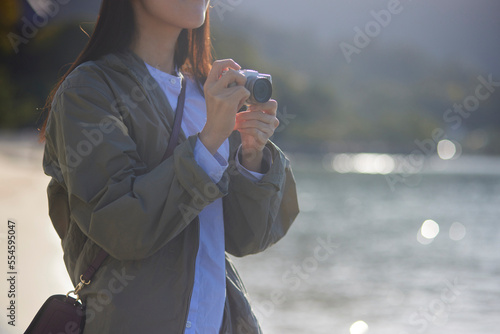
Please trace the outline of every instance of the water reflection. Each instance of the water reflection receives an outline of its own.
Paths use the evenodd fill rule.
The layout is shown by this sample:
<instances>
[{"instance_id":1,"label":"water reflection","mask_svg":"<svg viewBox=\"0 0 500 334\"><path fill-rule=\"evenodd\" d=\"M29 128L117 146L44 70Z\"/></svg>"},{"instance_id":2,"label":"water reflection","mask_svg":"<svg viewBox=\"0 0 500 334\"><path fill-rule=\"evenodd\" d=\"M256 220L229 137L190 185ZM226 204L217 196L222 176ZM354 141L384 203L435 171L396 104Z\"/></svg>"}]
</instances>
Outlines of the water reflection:
<instances>
[{"instance_id":1,"label":"water reflection","mask_svg":"<svg viewBox=\"0 0 500 334\"><path fill-rule=\"evenodd\" d=\"M437 153L439 157L443 160L448 160L452 159L457 155L458 147L455 143L449 140L442 140L438 142L437 147Z\"/></svg>"},{"instance_id":2,"label":"water reflection","mask_svg":"<svg viewBox=\"0 0 500 334\"><path fill-rule=\"evenodd\" d=\"M459 241L463 239L465 237L466 233L466 229L464 225L458 222L454 222L451 226L449 230L449 238L455 241Z\"/></svg>"},{"instance_id":3,"label":"water reflection","mask_svg":"<svg viewBox=\"0 0 500 334\"><path fill-rule=\"evenodd\" d=\"M351 173L374 174L388 174L394 171L396 164L395 160L390 155L384 154L365 153L355 154L347 154L343 153L334 156L331 163L331 168L337 172L342 173Z\"/></svg>"},{"instance_id":4,"label":"water reflection","mask_svg":"<svg viewBox=\"0 0 500 334\"><path fill-rule=\"evenodd\" d=\"M423 222L423 223L417 234L417 241L425 245L431 243L435 237L439 234L439 226L435 221L431 220L427 220Z\"/></svg>"},{"instance_id":5,"label":"water reflection","mask_svg":"<svg viewBox=\"0 0 500 334\"><path fill-rule=\"evenodd\" d=\"M351 325L350 330L350 334L363 334L367 333L369 328L368 326L364 321L360 320L361 321L357 321Z\"/></svg>"},{"instance_id":6,"label":"water reflection","mask_svg":"<svg viewBox=\"0 0 500 334\"><path fill-rule=\"evenodd\" d=\"M342 173L382 175L397 174L404 179L405 184L408 184L410 177L420 177L425 174L460 174L483 175L499 175L499 170L498 165L499 161L496 157L463 155L461 144L448 140L441 140L434 146L434 150L426 151L414 150L408 155L399 154L353 153L326 154L323 158L323 165L324 169L330 172Z\"/></svg>"},{"instance_id":7,"label":"water reflection","mask_svg":"<svg viewBox=\"0 0 500 334\"><path fill-rule=\"evenodd\" d=\"M423 167L425 158L421 155L403 155L368 153L343 153L339 154L329 154L324 157L323 164L327 171L334 171L338 173L375 174L380 174L385 175L394 173L415 174L421 171Z\"/></svg>"},{"instance_id":8,"label":"water reflection","mask_svg":"<svg viewBox=\"0 0 500 334\"><path fill-rule=\"evenodd\" d=\"M299 198L300 208L301 212L307 212L314 211L316 208L316 201L312 193L302 192L298 194Z\"/></svg>"},{"instance_id":9,"label":"water reflection","mask_svg":"<svg viewBox=\"0 0 500 334\"><path fill-rule=\"evenodd\" d=\"M405 296L403 292L399 289L397 288L393 288L395 289L390 290L386 297L387 302L391 305L396 306L401 305L403 302L405 298Z\"/></svg>"},{"instance_id":10,"label":"water reflection","mask_svg":"<svg viewBox=\"0 0 500 334\"><path fill-rule=\"evenodd\" d=\"M421 230L422 236L428 239L432 239L436 237L438 235L439 231L439 226L435 221L431 220L426 220L422 225Z\"/></svg>"}]
</instances>

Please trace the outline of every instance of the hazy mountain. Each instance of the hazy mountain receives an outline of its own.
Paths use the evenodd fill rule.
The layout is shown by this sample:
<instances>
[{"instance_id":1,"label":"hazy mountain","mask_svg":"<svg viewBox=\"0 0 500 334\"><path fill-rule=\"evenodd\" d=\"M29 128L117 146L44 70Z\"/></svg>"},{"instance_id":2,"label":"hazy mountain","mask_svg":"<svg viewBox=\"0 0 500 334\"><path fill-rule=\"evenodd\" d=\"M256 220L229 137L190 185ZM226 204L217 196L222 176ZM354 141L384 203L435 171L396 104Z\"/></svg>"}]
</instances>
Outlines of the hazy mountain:
<instances>
[{"instance_id":1,"label":"hazy mountain","mask_svg":"<svg viewBox=\"0 0 500 334\"><path fill-rule=\"evenodd\" d=\"M407 0L285 0L213 0L212 5L212 19L214 23L230 28L241 23L241 19L245 19L251 25L244 28L251 30L253 25L260 25L290 34L307 34L311 40L320 43L329 49L332 56L343 56L339 46L341 42L352 44L355 36L355 27L365 30L367 24L374 21L373 11L387 10L391 3L394 9L388 24L373 38L367 50L375 45L382 47L401 45L418 49L434 57L462 63L475 67L483 71L500 75L500 2L496 0L421 0L417 1ZM95 20L101 0L87 0L85 1L71 1L64 5L59 5L56 20L78 17L84 20ZM28 0L35 6L45 0Z\"/></svg>"},{"instance_id":2,"label":"hazy mountain","mask_svg":"<svg viewBox=\"0 0 500 334\"><path fill-rule=\"evenodd\" d=\"M285 130L277 136L307 145L320 142L326 145L345 145L339 148L326 148L341 151L383 151L404 152L413 149L415 139L427 138L436 127L445 128L447 137L462 143L464 148L472 152L499 153L500 130L498 132L500 96L497 92L480 105L479 111L461 119L460 127L444 118L455 103L461 103L476 90L479 75L484 79L491 75L496 83L500 80L500 48L498 41L500 36L499 3L494 0L478 0L473 3L465 0L416 1L404 0L375 0L368 2L360 0L329 1L217 0L212 3L211 15L214 31L214 44L220 58L232 57L242 64L273 75L274 97L280 101L282 116L291 116ZM95 20L100 1L94 0L85 2L73 1L59 7L55 20L62 21L77 18L83 22ZM85 39L74 24L63 31L77 35L68 40ZM476 137L482 137L480 146ZM80 49L75 47L75 56Z\"/></svg>"},{"instance_id":3,"label":"hazy mountain","mask_svg":"<svg viewBox=\"0 0 500 334\"><path fill-rule=\"evenodd\" d=\"M238 24L243 17L253 21L255 25L262 25L291 34L308 34L309 38L330 49L332 56L343 56L340 47L341 41L353 45L355 34L354 28L358 27L363 31L375 21L372 11L378 13L382 10L387 10L390 3L399 3L394 9L388 22L372 40L366 48L368 50L376 45L382 48L397 45L413 48L437 58L465 64L500 75L500 2L496 0L421 0L417 1L405 0L341 0L337 1L325 0L311 0L307 1L295 0L280 1L274 0L219 0L213 3L212 17L216 24L230 27ZM248 30L252 29L252 25L244 27ZM231 3L236 5L227 7Z\"/></svg>"}]
</instances>

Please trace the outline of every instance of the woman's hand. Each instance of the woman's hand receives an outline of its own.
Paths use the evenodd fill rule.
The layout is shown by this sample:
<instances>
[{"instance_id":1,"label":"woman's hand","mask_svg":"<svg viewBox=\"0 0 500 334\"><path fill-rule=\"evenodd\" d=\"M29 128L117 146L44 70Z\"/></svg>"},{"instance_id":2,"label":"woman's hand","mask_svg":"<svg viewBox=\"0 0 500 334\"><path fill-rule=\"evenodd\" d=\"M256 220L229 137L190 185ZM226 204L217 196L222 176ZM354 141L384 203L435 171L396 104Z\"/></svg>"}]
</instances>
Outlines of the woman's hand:
<instances>
[{"instance_id":1,"label":"woman's hand","mask_svg":"<svg viewBox=\"0 0 500 334\"><path fill-rule=\"evenodd\" d=\"M275 130L279 126L279 121L276 116L278 104L275 100L270 100L263 104L251 105L247 111L236 114L236 120L235 129L240 132L242 140L242 159L241 164L246 168L252 171L261 172L261 166L263 154L263 150L269 138L273 135Z\"/></svg>"},{"instance_id":2,"label":"woman's hand","mask_svg":"<svg viewBox=\"0 0 500 334\"><path fill-rule=\"evenodd\" d=\"M207 121L199 136L200 140L211 153L215 154L217 150L229 136L235 128L235 120L237 111L242 107L244 103L249 97L250 93L244 86L246 82L245 76L237 71L241 68L237 63L230 59L221 60L215 61L204 85L204 91L207 109Z\"/></svg>"}]
</instances>

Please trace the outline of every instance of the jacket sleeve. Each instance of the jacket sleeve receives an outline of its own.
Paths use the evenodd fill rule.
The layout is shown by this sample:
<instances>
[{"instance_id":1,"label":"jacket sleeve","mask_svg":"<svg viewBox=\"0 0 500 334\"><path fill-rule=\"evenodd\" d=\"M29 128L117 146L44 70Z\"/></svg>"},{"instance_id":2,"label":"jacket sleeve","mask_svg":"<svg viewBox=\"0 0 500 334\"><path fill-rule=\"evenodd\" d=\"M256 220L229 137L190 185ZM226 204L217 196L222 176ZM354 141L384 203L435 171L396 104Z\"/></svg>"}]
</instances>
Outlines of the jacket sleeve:
<instances>
[{"instance_id":1,"label":"jacket sleeve","mask_svg":"<svg viewBox=\"0 0 500 334\"><path fill-rule=\"evenodd\" d=\"M120 113L112 109L112 95L104 84L98 87L92 86L65 87L55 98L47 127L47 139L44 161L44 171L66 187L71 218L85 235L114 257L121 260L133 260L150 256L181 232L198 214L204 207L227 193L228 183L227 176L215 185L194 159L195 136L190 137L176 147L173 155L155 166L148 166L142 159Z\"/></svg>"},{"instance_id":2,"label":"jacket sleeve","mask_svg":"<svg viewBox=\"0 0 500 334\"><path fill-rule=\"evenodd\" d=\"M224 218L226 251L235 256L243 256L260 252L280 240L286 233L299 212L295 182L289 161L278 147L269 141L266 146L270 149L273 161L269 170L259 182L253 182L238 172L237 168L229 168L230 181L228 195L224 197ZM229 165L234 167L234 155Z\"/></svg>"}]
</instances>

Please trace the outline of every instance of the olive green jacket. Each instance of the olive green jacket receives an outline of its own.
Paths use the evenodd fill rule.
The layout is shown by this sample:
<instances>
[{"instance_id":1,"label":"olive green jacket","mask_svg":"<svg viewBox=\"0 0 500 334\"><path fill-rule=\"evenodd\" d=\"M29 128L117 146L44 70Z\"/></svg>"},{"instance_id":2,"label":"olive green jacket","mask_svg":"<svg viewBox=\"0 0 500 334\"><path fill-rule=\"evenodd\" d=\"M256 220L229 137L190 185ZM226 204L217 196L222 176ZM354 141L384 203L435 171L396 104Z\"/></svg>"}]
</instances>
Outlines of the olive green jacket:
<instances>
[{"instance_id":1,"label":"olive green jacket","mask_svg":"<svg viewBox=\"0 0 500 334\"><path fill-rule=\"evenodd\" d=\"M197 215L204 207L218 198L223 198L223 205L226 253L239 256L261 252L284 236L298 213L295 183L289 162L281 151L271 141L266 145L271 151L273 160L270 168L261 181L255 183L242 176L235 167L234 156L240 141L238 131L231 134L229 167L216 185L193 158L196 136L187 138L182 133L173 155L163 160L173 122L174 113L161 89L138 57L130 51L103 57L80 65L66 78L55 95L47 125L43 165L45 173L52 177L48 186L49 214L55 228L62 240L65 264L74 284L78 283L80 277L102 246L110 255L81 294L87 305L85 333L184 333L194 279L194 269L199 240L199 221ZM260 333L260 328L250 308L244 287L236 271L226 255L226 302L221 333Z\"/></svg>"}]
</instances>

